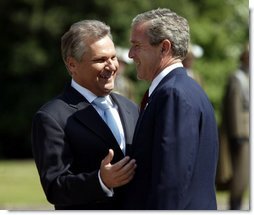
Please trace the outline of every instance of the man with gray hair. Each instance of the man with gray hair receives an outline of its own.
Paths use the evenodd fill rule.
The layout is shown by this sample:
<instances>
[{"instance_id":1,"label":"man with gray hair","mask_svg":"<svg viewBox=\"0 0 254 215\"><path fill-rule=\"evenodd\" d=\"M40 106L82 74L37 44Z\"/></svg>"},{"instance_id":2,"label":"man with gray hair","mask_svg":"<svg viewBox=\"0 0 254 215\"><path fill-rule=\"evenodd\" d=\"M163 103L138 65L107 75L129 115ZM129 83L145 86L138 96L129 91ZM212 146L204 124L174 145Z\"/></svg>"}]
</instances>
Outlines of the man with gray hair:
<instances>
[{"instance_id":1,"label":"man with gray hair","mask_svg":"<svg viewBox=\"0 0 254 215\"><path fill-rule=\"evenodd\" d=\"M115 209L120 209L124 185L128 183L133 177L136 166L135 161L127 156L132 139L138 114L138 108L134 103L120 95L111 92L113 88L119 65L109 26L97 20L84 20L72 25L68 32L63 35L61 44L63 60L71 77L71 81L62 94L48 102L39 109L33 118L32 138L33 153L43 189L48 201L54 205L56 209L86 210Z\"/></svg>"},{"instance_id":2,"label":"man with gray hair","mask_svg":"<svg viewBox=\"0 0 254 215\"><path fill-rule=\"evenodd\" d=\"M131 157L135 159L137 164L136 172L133 180L129 183L124 204L125 209L140 210L212 210L216 209L215 177L218 153L218 142L217 127L213 108L206 94L196 82L188 76L182 62L188 52L189 36L189 26L187 20L168 9L156 9L138 15L133 20L130 38L131 45L129 56L136 63L137 78L150 82L150 86L141 103L141 112L134 132Z\"/></svg>"}]
</instances>

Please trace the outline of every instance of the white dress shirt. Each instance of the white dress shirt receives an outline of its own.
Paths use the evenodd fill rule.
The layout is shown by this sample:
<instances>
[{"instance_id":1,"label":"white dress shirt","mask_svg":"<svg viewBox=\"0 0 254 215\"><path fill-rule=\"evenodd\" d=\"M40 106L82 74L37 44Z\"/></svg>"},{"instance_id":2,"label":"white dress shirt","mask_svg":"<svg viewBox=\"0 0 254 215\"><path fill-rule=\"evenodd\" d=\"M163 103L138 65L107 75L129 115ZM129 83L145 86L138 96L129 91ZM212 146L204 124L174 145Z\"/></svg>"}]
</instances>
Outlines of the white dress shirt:
<instances>
[{"instance_id":1,"label":"white dress shirt","mask_svg":"<svg viewBox=\"0 0 254 215\"><path fill-rule=\"evenodd\" d=\"M167 67L155 77L155 78L152 82L149 88L149 92L148 96L150 96L155 89L164 77L168 74L173 70L176 68L181 67L183 67L183 64L181 63L176 63L174 64L173 64Z\"/></svg>"}]
</instances>

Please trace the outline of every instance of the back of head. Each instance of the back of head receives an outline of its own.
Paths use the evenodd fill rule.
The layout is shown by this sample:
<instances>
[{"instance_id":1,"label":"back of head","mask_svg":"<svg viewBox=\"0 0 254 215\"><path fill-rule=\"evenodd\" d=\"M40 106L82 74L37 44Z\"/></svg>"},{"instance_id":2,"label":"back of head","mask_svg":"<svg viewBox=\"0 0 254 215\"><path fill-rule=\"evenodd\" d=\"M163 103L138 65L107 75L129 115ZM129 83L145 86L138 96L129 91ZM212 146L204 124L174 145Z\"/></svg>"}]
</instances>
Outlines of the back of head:
<instances>
[{"instance_id":1,"label":"back of head","mask_svg":"<svg viewBox=\"0 0 254 215\"><path fill-rule=\"evenodd\" d=\"M190 51L189 51L186 56L184 60L182 62L185 68L191 68L194 60L194 56L192 52Z\"/></svg>"},{"instance_id":2,"label":"back of head","mask_svg":"<svg viewBox=\"0 0 254 215\"><path fill-rule=\"evenodd\" d=\"M240 56L240 60L241 66L242 67L244 71L249 72L249 44L245 45L245 46Z\"/></svg>"},{"instance_id":3,"label":"back of head","mask_svg":"<svg viewBox=\"0 0 254 215\"><path fill-rule=\"evenodd\" d=\"M76 59L77 61L81 61L83 55L86 51L87 47L86 46L86 42L96 41L106 36L112 37L109 26L102 22L97 20L84 20L73 24L67 32L62 36L61 41L61 45L62 57L65 63L67 58L68 57L72 57Z\"/></svg>"},{"instance_id":4,"label":"back of head","mask_svg":"<svg viewBox=\"0 0 254 215\"><path fill-rule=\"evenodd\" d=\"M174 57L179 58L183 60L188 52L189 43L190 39L189 30L189 25L187 20L169 9L163 8L160 8L153 10L142 13L138 15L133 19L132 26L138 25L138 24L146 22L151 22L148 29L147 34L150 40L150 45L157 45L164 40L167 39L171 42L172 46L172 50Z\"/></svg>"}]
</instances>

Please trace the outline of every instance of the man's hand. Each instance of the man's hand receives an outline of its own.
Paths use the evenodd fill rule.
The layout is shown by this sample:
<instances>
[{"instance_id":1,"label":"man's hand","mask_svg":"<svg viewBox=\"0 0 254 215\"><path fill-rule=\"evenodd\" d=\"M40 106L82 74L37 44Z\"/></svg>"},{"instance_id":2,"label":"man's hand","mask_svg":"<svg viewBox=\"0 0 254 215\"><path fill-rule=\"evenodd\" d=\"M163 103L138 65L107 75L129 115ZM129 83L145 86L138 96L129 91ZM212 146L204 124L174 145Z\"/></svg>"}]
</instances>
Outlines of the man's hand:
<instances>
[{"instance_id":1,"label":"man's hand","mask_svg":"<svg viewBox=\"0 0 254 215\"><path fill-rule=\"evenodd\" d=\"M109 188L113 188L121 186L126 184L131 181L134 175L136 166L136 161L132 158L131 161L129 156L124 157L123 159L112 165L111 164L110 162L112 161L114 155L114 151L111 149L109 149L109 152L107 156L102 160L100 168L100 176L104 184Z\"/></svg>"}]
</instances>

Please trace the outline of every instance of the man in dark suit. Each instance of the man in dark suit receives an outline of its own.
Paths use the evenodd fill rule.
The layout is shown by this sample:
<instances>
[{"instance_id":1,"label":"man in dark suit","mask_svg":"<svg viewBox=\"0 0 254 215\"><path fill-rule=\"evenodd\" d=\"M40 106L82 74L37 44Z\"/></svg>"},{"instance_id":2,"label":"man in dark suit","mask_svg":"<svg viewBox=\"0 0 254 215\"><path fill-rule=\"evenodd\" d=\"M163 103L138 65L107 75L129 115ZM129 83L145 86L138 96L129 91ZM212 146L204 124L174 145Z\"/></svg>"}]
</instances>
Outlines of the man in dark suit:
<instances>
[{"instance_id":1,"label":"man in dark suit","mask_svg":"<svg viewBox=\"0 0 254 215\"><path fill-rule=\"evenodd\" d=\"M72 78L71 82L62 94L41 107L35 115L32 130L32 144L34 157L40 177L42 186L48 201L54 205L56 209L121 209L122 194L124 187L133 177L136 166L135 161L126 155L131 144L138 113L138 108L133 102L117 94L111 92L114 87L114 82L119 65L109 26L99 21L93 20L84 20L72 25L68 32L63 35L61 43L63 60ZM97 98L103 99L111 113L111 122L107 121L106 112L96 102ZM110 128L112 119L118 128L116 135Z\"/></svg>"},{"instance_id":2,"label":"man in dark suit","mask_svg":"<svg viewBox=\"0 0 254 215\"><path fill-rule=\"evenodd\" d=\"M228 150L230 154L231 173L233 174L227 179L230 181L229 192L230 190L229 201L229 209L234 210L240 210L242 205L244 194L248 188L249 180L249 171L250 163L249 165L250 147L249 137L250 135L249 131L250 123L250 112L249 71L249 48L247 45L240 56L240 64L238 69L229 76L228 82L226 88L223 104L223 111L222 132L225 137L225 141L220 143L225 145L224 151L221 151L221 156L225 156L226 150Z\"/></svg>"},{"instance_id":3,"label":"man in dark suit","mask_svg":"<svg viewBox=\"0 0 254 215\"><path fill-rule=\"evenodd\" d=\"M151 82L148 93L149 97L144 108L139 117L134 134L131 157L136 160L137 166L133 180L129 183L124 202L125 209L158 210L164 210L168 209L177 210L216 209L215 177L218 153L218 144L217 127L213 108L206 94L196 82L188 76L182 62L188 51L189 33L189 27L186 19L167 9L157 9L140 14L133 20L130 39L131 45L129 57L133 59L136 65L138 78Z\"/></svg>"}]
</instances>

